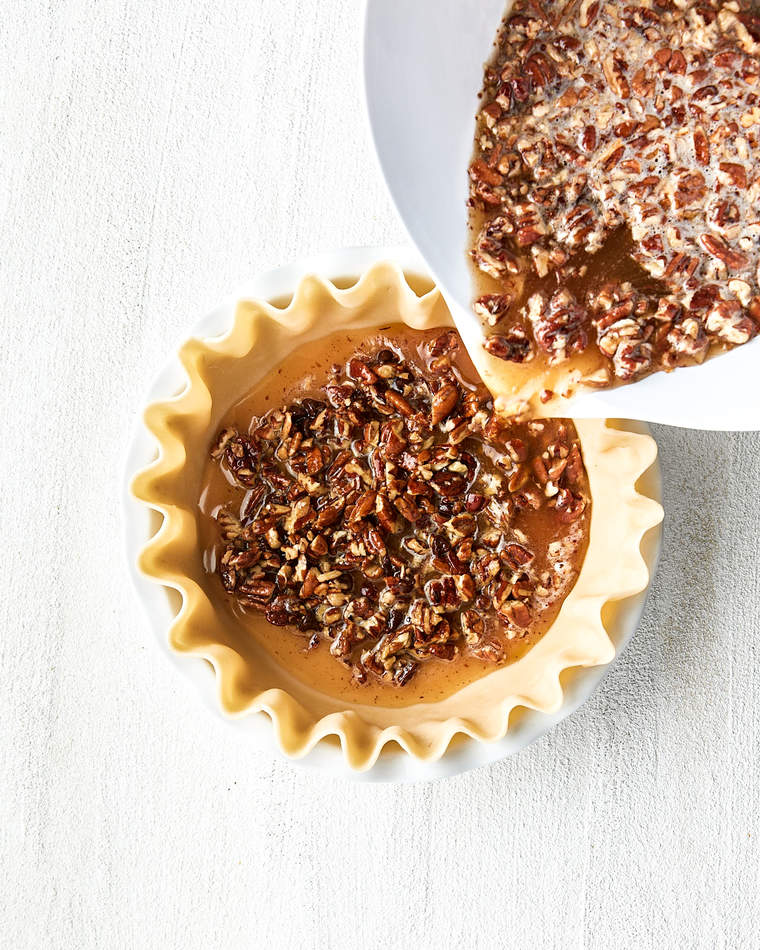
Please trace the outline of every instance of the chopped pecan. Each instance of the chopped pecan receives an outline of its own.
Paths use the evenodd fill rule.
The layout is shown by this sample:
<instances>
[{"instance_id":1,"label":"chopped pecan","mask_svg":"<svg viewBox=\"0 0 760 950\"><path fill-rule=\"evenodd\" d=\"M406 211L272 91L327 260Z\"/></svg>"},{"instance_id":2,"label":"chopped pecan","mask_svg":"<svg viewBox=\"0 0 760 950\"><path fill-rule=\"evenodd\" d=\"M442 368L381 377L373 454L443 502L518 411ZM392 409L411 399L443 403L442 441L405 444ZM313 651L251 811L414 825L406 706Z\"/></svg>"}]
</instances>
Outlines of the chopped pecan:
<instances>
[{"instance_id":1,"label":"chopped pecan","mask_svg":"<svg viewBox=\"0 0 760 950\"><path fill-rule=\"evenodd\" d=\"M533 326L536 341L543 350L548 353L553 361L559 362L565 359L573 352L581 352L587 347L588 337L586 329L587 311L579 305L571 293L565 289L554 294L548 302L541 294L534 294L529 300L526 314Z\"/></svg>"},{"instance_id":2,"label":"chopped pecan","mask_svg":"<svg viewBox=\"0 0 760 950\"><path fill-rule=\"evenodd\" d=\"M501 294L487 294L477 298L473 305L475 312L479 316L490 326L495 326L508 313L513 297L509 294L503 293Z\"/></svg>"},{"instance_id":3,"label":"chopped pecan","mask_svg":"<svg viewBox=\"0 0 760 950\"><path fill-rule=\"evenodd\" d=\"M521 327L513 327L507 334L491 336L486 339L484 346L487 352L502 360L522 363L530 359L532 355L532 345L525 332Z\"/></svg>"},{"instance_id":4,"label":"chopped pecan","mask_svg":"<svg viewBox=\"0 0 760 950\"><path fill-rule=\"evenodd\" d=\"M720 260L730 269L734 270L738 270L746 266L748 262L746 254L737 251L729 246L726 241L709 234L702 234L699 239L699 243L711 256Z\"/></svg>"}]
</instances>

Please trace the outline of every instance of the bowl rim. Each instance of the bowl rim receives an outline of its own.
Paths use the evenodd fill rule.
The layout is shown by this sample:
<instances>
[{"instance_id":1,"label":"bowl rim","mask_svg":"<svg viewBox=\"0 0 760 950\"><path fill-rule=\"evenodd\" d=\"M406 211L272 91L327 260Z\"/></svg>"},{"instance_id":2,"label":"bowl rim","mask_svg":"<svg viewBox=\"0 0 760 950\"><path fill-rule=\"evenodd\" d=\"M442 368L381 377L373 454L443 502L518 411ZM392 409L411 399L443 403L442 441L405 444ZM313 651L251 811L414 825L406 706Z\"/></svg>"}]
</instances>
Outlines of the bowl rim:
<instances>
[{"instance_id":1,"label":"bowl rim","mask_svg":"<svg viewBox=\"0 0 760 950\"><path fill-rule=\"evenodd\" d=\"M461 740L436 761L421 761L400 750L385 751L370 770L358 773L347 765L338 744L318 743L304 758L293 760L307 767L364 781L414 781L453 775L500 759L525 747L575 711L587 699L609 670L609 665L573 670L568 683L564 685L564 700L556 713L526 711L517 729L511 729L503 739L492 742ZM257 745L279 753L269 718L260 713L233 720L223 714L216 699L215 676L208 664L198 663L198 657L173 651L165 634L175 615L164 588L139 572L135 556L152 534L147 527L151 512L131 494L129 486L135 473L149 463L155 454L155 443L138 416L125 461L122 499L124 538L130 575L163 653L190 676L203 699L226 722L254 737ZM349 248L308 258L258 275L191 327L191 335L214 336L229 328L235 305L241 297L276 298L293 292L303 275L317 272L328 280L357 279L369 266L382 260L394 260L404 273L430 278L419 255L408 248L380 247L372 248ZM613 636L618 657L638 625L649 585L642 592L627 601ZM149 390L143 405L171 396L185 379L174 352ZM648 562L651 582L659 553L661 530L659 526ZM656 499L661 498L658 461L653 470Z\"/></svg>"}]
</instances>

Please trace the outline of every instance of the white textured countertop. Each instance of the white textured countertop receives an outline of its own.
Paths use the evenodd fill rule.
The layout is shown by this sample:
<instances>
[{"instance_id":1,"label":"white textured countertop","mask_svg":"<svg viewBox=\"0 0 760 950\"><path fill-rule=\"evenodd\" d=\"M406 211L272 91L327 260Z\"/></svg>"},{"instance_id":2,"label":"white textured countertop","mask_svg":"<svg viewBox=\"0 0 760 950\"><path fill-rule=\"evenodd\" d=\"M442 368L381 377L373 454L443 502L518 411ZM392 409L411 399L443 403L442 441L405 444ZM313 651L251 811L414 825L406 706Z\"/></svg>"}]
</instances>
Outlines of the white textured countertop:
<instances>
[{"instance_id":1,"label":"white textured countertop","mask_svg":"<svg viewBox=\"0 0 760 950\"><path fill-rule=\"evenodd\" d=\"M443 783L401 787L357 785L320 777L256 751L201 706L192 687L160 656L127 580L121 546L117 493L125 443L146 386L191 322L227 291L260 269L338 245L399 243L405 239L376 169L362 115L358 77L359 0L174 0L170 3L70 0L47 3L6 0L0 25L0 486L0 522L4 554L0 608L0 944L14 948L485 948L755 948L760 917L760 573L760 437L656 429L665 476L666 536L661 566L640 631L593 699L561 727L512 760Z\"/></svg>"}]
</instances>

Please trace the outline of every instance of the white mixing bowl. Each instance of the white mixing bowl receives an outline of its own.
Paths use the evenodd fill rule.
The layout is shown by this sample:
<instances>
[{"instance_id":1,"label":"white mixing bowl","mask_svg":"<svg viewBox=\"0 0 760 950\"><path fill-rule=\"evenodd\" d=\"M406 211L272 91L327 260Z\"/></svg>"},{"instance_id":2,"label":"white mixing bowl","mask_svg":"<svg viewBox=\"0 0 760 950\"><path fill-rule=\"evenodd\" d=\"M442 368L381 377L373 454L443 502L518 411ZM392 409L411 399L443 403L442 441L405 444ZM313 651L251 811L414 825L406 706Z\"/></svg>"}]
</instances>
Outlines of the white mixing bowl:
<instances>
[{"instance_id":1,"label":"white mixing bowl","mask_svg":"<svg viewBox=\"0 0 760 950\"><path fill-rule=\"evenodd\" d=\"M366 0L364 66L367 109L377 152L391 195L411 237L443 291L468 348L480 345L481 328L470 309L471 275L466 259L468 171L473 146L474 124L483 69L505 9L505 0ZM583 417L624 417L705 429L760 430L760 397L756 381L760 367L760 342L754 341L697 367L682 368L672 374L657 373L637 383L616 389L581 395L568 402L568 415Z\"/></svg>"}]
</instances>

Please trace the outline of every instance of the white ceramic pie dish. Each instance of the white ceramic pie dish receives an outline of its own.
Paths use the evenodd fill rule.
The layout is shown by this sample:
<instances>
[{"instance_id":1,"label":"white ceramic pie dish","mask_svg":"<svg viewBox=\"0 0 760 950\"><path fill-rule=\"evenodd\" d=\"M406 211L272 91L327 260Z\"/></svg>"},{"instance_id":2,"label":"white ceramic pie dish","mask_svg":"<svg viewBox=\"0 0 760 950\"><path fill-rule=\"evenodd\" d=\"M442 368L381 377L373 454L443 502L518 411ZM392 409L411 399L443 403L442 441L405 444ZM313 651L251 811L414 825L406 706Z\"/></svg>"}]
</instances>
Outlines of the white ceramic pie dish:
<instances>
[{"instance_id":1,"label":"white ceramic pie dish","mask_svg":"<svg viewBox=\"0 0 760 950\"><path fill-rule=\"evenodd\" d=\"M346 765L337 742L321 742L301 761L308 766L367 780L413 780L450 775L492 761L519 750L567 716L584 701L604 675L606 666L571 671L563 677L564 703L555 714L521 712L505 739L490 744L458 739L443 758L435 762L420 761L387 748L371 770L361 773L351 771ZM124 491L124 508L127 552L132 575L162 649L190 676L211 708L218 712L215 677L211 667L196 657L180 654L170 648L166 633L177 611L166 591L138 572L135 565L138 553L156 529L150 512L131 495L128 488L134 474L152 460L155 454L155 443L143 426L138 424L127 461ZM207 337L218 335L229 328L237 299L241 297L275 299L291 294L301 277L312 271L332 279L357 277L373 263L382 259L396 260L407 273L424 274L424 268L413 253L400 249L355 249L338 252L262 275L194 327L194 335ZM643 608L644 594L628 599L609 632L618 654L633 633ZM275 751L276 746L268 717L260 713L227 722L254 739L257 744ZM177 359L171 359L149 393L149 402L169 397L182 388L184 378ZM647 537L645 556L651 574L654 569L659 546L659 529L654 529ZM659 498L659 474L655 465L649 472L648 494Z\"/></svg>"},{"instance_id":2,"label":"white ceramic pie dish","mask_svg":"<svg viewBox=\"0 0 760 950\"><path fill-rule=\"evenodd\" d=\"M366 0L365 29L363 46L366 105L377 154L388 187L402 220L444 295L467 347L480 347L481 329L470 308L472 278L466 259L468 176L483 63L489 56L498 25L508 5L504 0L482 0L478 3L464 3L459 0ZM733 430L760 430L760 404L756 383L760 338L698 366L681 368L672 373L656 373L636 383L615 389L580 394L567 402L567 413L578 418L610 417L637 419L702 429Z\"/></svg>"}]
</instances>

